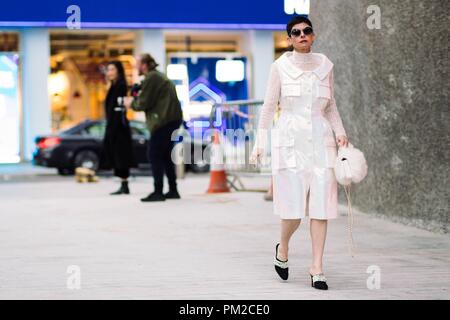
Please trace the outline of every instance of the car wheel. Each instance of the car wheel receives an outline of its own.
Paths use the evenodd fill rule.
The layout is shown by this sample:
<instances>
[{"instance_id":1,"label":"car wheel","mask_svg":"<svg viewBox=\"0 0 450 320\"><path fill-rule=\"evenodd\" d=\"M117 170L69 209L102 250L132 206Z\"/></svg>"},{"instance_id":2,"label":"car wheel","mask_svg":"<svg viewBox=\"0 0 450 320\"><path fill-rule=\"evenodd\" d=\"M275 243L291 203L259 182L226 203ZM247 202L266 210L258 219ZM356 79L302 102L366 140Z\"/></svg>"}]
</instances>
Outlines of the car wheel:
<instances>
[{"instance_id":1,"label":"car wheel","mask_svg":"<svg viewBox=\"0 0 450 320\"><path fill-rule=\"evenodd\" d=\"M75 168L81 167L90 169L96 171L99 167L99 156L94 151L88 150L82 150L76 154L74 161L74 164Z\"/></svg>"},{"instance_id":2,"label":"car wheel","mask_svg":"<svg viewBox=\"0 0 450 320\"><path fill-rule=\"evenodd\" d=\"M65 176L66 175L71 175L75 172L71 169L65 168L58 168L57 170L59 175Z\"/></svg>"}]
</instances>

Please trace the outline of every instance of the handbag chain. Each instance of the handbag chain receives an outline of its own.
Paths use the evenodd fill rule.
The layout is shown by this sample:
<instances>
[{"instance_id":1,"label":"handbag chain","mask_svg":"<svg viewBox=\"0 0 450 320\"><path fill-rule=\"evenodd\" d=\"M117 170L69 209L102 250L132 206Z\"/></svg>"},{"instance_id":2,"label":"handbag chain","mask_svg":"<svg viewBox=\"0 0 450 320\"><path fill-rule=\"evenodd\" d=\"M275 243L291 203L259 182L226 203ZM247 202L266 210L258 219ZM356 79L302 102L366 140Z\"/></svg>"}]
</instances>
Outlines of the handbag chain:
<instances>
[{"instance_id":1,"label":"handbag chain","mask_svg":"<svg viewBox=\"0 0 450 320\"><path fill-rule=\"evenodd\" d=\"M350 195L351 189L351 184L347 186L344 185L344 190L346 194L347 199L348 213L348 234L349 248L349 252L352 257L354 257L354 251L353 230L353 214L351 202L351 193Z\"/></svg>"}]
</instances>

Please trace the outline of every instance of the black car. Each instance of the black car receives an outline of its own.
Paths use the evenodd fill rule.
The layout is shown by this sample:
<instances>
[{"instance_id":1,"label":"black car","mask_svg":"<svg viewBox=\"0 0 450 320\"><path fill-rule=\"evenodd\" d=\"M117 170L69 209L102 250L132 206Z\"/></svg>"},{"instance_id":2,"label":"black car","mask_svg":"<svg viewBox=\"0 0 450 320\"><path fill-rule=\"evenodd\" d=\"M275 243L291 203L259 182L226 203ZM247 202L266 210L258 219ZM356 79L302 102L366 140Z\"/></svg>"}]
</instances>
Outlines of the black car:
<instances>
[{"instance_id":1,"label":"black car","mask_svg":"<svg viewBox=\"0 0 450 320\"><path fill-rule=\"evenodd\" d=\"M42 136L38 136L35 141L37 147L33 156L33 161L34 165L56 168L61 175L72 174L77 167L86 167L97 171L105 168L101 160L100 154L101 154L106 123L103 119L99 121L87 120L77 125L53 135ZM148 141L150 138L150 134L144 122L138 121L130 121L134 151L137 162L140 169L151 169L148 159L147 152ZM196 161L186 161L185 169L195 172L205 172L209 171L209 161L199 159ZM183 143L185 159L189 151L191 160L194 154L194 142ZM201 143L200 142L203 152L208 144Z\"/></svg>"}]
</instances>

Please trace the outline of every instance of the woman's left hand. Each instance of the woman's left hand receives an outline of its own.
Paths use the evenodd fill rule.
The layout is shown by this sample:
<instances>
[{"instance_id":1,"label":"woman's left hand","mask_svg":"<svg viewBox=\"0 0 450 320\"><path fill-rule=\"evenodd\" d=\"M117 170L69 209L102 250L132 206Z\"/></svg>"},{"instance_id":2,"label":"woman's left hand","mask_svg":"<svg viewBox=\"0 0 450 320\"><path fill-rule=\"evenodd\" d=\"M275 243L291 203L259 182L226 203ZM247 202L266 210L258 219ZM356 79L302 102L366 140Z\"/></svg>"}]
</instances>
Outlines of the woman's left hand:
<instances>
[{"instance_id":1,"label":"woman's left hand","mask_svg":"<svg viewBox=\"0 0 450 320\"><path fill-rule=\"evenodd\" d=\"M348 145L348 140L347 136L341 135L336 138L336 141L339 147L343 146L347 147Z\"/></svg>"},{"instance_id":2,"label":"woman's left hand","mask_svg":"<svg viewBox=\"0 0 450 320\"><path fill-rule=\"evenodd\" d=\"M134 98L133 100L133 97L127 97L129 96L125 97L124 98L124 105L127 109L131 108L131 106L133 102Z\"/></svg>"}]
</instances>

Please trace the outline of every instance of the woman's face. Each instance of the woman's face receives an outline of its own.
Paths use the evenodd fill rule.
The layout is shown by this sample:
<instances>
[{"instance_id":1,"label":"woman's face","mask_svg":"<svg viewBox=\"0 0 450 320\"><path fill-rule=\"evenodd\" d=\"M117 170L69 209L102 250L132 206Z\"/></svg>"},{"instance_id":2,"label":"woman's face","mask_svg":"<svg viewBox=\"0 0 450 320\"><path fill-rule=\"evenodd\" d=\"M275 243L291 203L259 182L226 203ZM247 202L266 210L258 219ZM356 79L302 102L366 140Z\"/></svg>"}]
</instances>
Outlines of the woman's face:
<instances>
[{"instance_id":1,"label":"woman's face","mask_svg":"<svg viewBox=\"0 0 450 320\"><path fill-rule=\"evenodd\" d=\"M110 64L107 66L106 75L108 80L111 81L116 81L118 77L118 71L114 64Z\"/></svg>"},{"instance_id":2,"label":"woman's face","mask_svg":"<svg viewBox=\"0 0 450 320\"><path fill-rule=\"evenodd\" d=\"M312 31L312 28L306 23L302 22L293 26L290 37L288 37L288 43L293 46L296 51L305 52L309 52L313 43L315 39L314 33L309 33L311 34L306 35L304 29L306 29L307 34L310 27ZM302 30L300 33L297 31Z\"/></svg>"}]
</instances>

